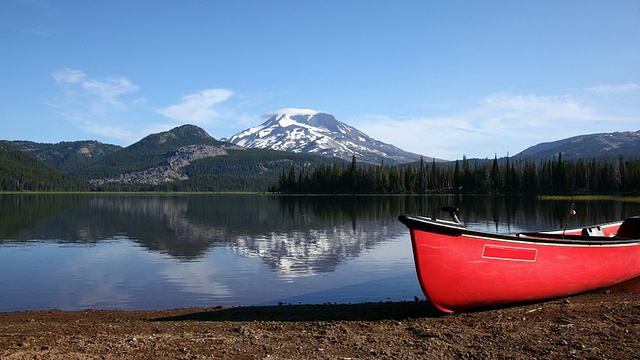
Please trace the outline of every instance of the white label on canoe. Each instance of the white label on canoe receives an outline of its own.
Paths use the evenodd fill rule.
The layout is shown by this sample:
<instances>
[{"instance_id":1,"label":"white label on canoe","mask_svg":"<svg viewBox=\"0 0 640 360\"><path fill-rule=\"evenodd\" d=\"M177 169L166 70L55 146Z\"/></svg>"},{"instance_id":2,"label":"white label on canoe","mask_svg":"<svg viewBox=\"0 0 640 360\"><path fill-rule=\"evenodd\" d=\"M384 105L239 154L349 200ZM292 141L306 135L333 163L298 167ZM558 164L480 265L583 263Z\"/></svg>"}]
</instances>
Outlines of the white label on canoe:
<instances>
[{"instance_id":1,"label":"white label on canoe","mask_svg":"<svg viewBox=\"0 0 640 360\"><path fill-rule=\"evenodd\" d=\"M521 261L535 262L537 258L537 249L533 248L512 247L487 244L485 243L482 256L483 258L494 259Z\"/></svg>"}]
</instances>

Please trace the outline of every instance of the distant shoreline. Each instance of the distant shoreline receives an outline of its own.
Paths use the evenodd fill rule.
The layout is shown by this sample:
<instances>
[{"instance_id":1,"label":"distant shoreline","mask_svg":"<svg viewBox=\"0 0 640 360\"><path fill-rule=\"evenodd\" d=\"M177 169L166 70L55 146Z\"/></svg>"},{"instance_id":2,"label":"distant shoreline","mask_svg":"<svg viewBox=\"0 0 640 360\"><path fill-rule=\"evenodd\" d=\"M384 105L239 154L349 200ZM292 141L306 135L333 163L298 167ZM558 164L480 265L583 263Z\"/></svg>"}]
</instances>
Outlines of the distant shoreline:
<instances>
[{"instance_id":1,"label":"distant shoreline","mask_svg":"<svg viewBox=\"0 0 640 360\"><path fill-rule=\"evenodd\" d=\"M204 191L200 192L196 191L192 192L182 192L160 191L85 191L0 191L0 195L4 194L15 195L27 195L32 194L36 195L40 194L71 195L98 195L102 194L109 195L120 194L125 195L129 194L134 195L179 195L201 195L205 194L220 195L230 194L231 195L276 195L275 193L261 192L235 191L208 192Z\"/></svg>"},{"instance_id":2,"label":"distant shoreline","mask_svg":"<svg viewBox=\"0 0 640 360\"><path fill-rule=\"evenodd\" d=\"M183 191L108 191L0 191L0 195L37 195L41 194L68 195L171 195L262 195L285 196L423 196L446 195L479 196L535 196L542 201L610 201L633 202L640 202L640 196L634 195L600 195L596 194L588 195L542 195L520 194L468 194L446 193L410 194L387 194L381 193L377 194L325 193L282 193L262 191Z\"/></svg>"}]
</instances>

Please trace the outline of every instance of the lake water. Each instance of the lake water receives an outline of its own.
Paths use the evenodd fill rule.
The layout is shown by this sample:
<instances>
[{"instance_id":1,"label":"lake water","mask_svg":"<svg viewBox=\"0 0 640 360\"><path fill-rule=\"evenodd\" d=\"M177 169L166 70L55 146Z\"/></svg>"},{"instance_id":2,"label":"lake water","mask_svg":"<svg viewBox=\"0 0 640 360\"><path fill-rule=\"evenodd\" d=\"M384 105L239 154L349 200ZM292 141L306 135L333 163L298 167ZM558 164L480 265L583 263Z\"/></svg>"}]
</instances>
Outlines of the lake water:
<instances>
[{"instance_id":1,"label":"lake water","mask_svg":"<svg viewBox=\"0 0 640 360\"><path fill-rule=\"evenodd\" d=\"M255 195L0 195L0 311L55 309L67 310L98 309L163 309L167 308L310 303L348 303L424 299L416 278L408 229L397 220L398 214L407 213L444 218L448 216L439 210L442 205L459 206L461 218L470 228L502 232L559 228L571 207L571 201L540 201L535 198L443 195L435 196L289 196ZM569 219L569 226L580 226L617 220L640 213L640 204L614 201L575 202L576 216Z\"/></svg>"}]
</instances>

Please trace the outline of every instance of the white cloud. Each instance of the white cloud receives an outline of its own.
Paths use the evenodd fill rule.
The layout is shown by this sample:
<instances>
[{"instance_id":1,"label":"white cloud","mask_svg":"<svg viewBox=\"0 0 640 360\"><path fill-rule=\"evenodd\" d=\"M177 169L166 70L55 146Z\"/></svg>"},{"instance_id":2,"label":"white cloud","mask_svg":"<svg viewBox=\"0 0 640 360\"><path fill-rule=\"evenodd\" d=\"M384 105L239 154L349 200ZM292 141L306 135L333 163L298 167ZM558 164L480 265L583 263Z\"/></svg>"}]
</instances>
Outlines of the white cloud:
<instances>
[{"instance_id":1,"label":"white cloud","mask_svg":"<svg viewBox=\"0 0 640 360\"><path fill-rule=\"evenodd\" d=\"M554 96L543 96L531 94L526 95L516 94L493 94L481 100L479 107L471 111L478 115L487 115L496 116L513 119L527 119L532 117L549 118L556 118L591 119L595 116L592 111L583 105L577 100L568 95Z\"/></svg>"},{"instance_id":2,"label":"white cloud","mask_svg":"<svg viewBox=\"0 0 640 360\"><path fill-rule=\"evenodd\" d=\"M232 291L228 286L221 282L215 279L221 276L216 277L214 274L225 271L220 271L213 265L216 261L201 261L197 262L180 263L177 267L174 261L166 268L159 273L170 282L177 284L181 288L192 293L202 294L213 297L231 297Z\"/></svg>"},{"instance_id":3,"label":"white cloud","mask_svg":"<svg viewBox=\"0 0 640 360\"><path fill-rule=\"evenodd\" d=\"M319 113L319 111L310 109L294 108L284 108L275 111L269 112L263 115L262 117L265 118L269 118L275 115L289 114L304 115L315 115L315 114Z\"/></svg>"},{"instance_id":4,"label":"white cloud","mask_svg":"<svg viewBox=\"0 0 640 360\"><path fill-rule=\"evenodd\" d=\"M86 74L80 70L72 69L65 69L59 70L52 73L52 77L54 78L57 83L64 83L73 84L80 83L86 78Z\"/></svg>"},{"instance_id":5,"label":"white cloud","mask_svg":"<svg viewBox=\"0 0 640 360\"><path fill-rule=\"evenodd\" d=\"M377 140L395 145L404 150L442 159L453 159L461 157L462 145L466 146L471 143L476 143L482 132L475 131L467 119L460 117L436 117L394 118L375 116L364 116L352 122L346 121Z\"/></svg>"},{"instance_id":6,"label":"white cloud","mask_svg":"<svg viewBox=\"0 0 640 360\"><path fill-rule=\"evenodd\" d=\"M514 94L493 94L481 100L477 107L462 115L470 120L474 126L470 129L492 135L503 135L513 137L519 137L518 130L527 130L527 136L532 136L531 131L537 133L541 132L543 136L549 136L549 130L555 127L564 127L570 124L576 125L580 123L597 121L602 119L594 110L577 99L569 95L553 96L543 96L531 94L526 95Z\"/></svg>"},{"instance_id":7,"label":"white cloud","mask_svg":"<svg viewBox=\"0 0 640 360\"><path fill-rule=\"evenodd\" d=\"M362 116L352 121L354 126L375 138L413 152L445 159L460 159L464 154L468 157L491 158L496 154L500 157L509 154L513 155L538 143L557 140L582 134L636 130L640 129L638 121L640 110L640 86L636 84L602 85L555 95L497 93L482 98L475 107L446 116L432 117L395 118L376 116Z\"/></svg>"},{"instance_id":8,"label":"white cloud","mask_svg":"<svg viewBox=\"0 0 640 360\"><path fill-rule=\"evenodd\" d=\"M640 90L640 85L633 83L626 83L628 84L606 85L601 85L585 88L586 91L590 91L600 93L625 93L632 92Z\"/></svg>"},{"instance_id":9,"label":"white cloud","mask_svg":"<svg viewBox=\"0 0 640 360\"><path fill-rule=\"evenodd\" d=\"M140 87L125 76L111 76L101 79L93 78L81 70L66 68L51 73L62 94L49 103L60 116L84 132L101 137L107 137L109 142L117 139L116 143L127 145L150 134L168 130L176 126L188 123L199 125L216 124L218 128L228 128L238 125L236 120L242 118L221 105L234 95L233 91L225 89L205 89L182 97L178 103L162 108L155 108L148 104L145 98L137 95Z\"/></svg>"},{"instance_id":10,"label":"white cloud","mask_svg":"<svg viewBox=\"0 0 640 360\"><path fill-rule=\"evenodd\" d=\"M156 109L156 111L165 117L183 122L187 122L195 124L209 124L220 117L220 112L213 107L228 100L234 94L232 91L224 89L205 89L182 97L181 102L161 109Z\"/></svg>"},{"instance_id":11,"label":"white cloud","mask_svg":"<svg viewBox=\"0 0 640 360\"><path fill-rule=\"evenodd\" d=\"M118 99L122 96L138 90L138 86L134 84L126 78L122 77L110 77L103 81L99 81L91 79L82 82L82 87L90 94L94 95L102 105L108 105L122 107L124 104Z\"/></svg>"},{"instance_id":12,"label":"white cloud","mask_svg":"<svg viewBox=\"0 0 640 360\"><path fill-rule=\"evenodd\" d=\"M137 132L129 129L134 126L135 120L131 117L129 112L131 104L140 103L140 99L131 99L130 95L140 88L124 76L112 76L102 80L90 78L87 74L80 70L67 68L56 71L51 74L56 83L61 86L62 95L50 104L57 112L61 116L88 133L125 141L137 140Z\"/></svg>"}]
</instances>

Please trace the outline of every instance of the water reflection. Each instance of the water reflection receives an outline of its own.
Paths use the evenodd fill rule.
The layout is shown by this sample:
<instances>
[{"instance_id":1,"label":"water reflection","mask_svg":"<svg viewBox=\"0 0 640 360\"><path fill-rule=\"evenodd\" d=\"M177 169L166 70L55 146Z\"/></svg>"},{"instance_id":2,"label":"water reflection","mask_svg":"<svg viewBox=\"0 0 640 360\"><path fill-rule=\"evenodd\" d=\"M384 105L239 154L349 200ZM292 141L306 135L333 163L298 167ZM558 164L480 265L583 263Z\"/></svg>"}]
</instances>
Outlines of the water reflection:
<instances>
[{"instance_id":1,"label":"water reflection","mask_svg":"<svg viewBox=\"0 0 640 360\"><path fill-rule=\"evenodd\" d=\"M398 214L409 213L442 218L441 205L454 205L460 207L460 217L471 228L502 232L558 228L571 206L571 201L539 201L535 198L443 195L434 196L312 196L228 195L26 195L0 195L0 289L0 311L52 308L75 310L86 308L150 309L188 306L243 305L285 302L351 302L392 300L410 300L421 294L414 270L408 231L397 219ZM617 220L640 213L640 204L612 202L576 202L577 216L570 219L570 227Z\"/></svg>"},{"instance_id":2,"label":"water reflection","mask_svg":"<svg viewBox=\"0 0 640 360\"><path fill-rule=\"evenodd\" d=\"M398 214L409 213L441 218L448 216L439 210L441 206L453 204L459 207L461 220L469 226L500 232L560 228L571 206L571 201L539 201L535 198L524 197L461 196L453 195L431 196L337 196L177 195L0 195L0 215L3 220L0 230L0 242L50 241L60 243L93 243L119 237L128 237L147 249L185 260L198 259L211 249L220 246L231 247L246 255L262 257L275 268L294 267L311 271L330 271L342 259L356 256L360 252L405 230L396 220ZM610 201L575 201L577 215L568 220L569 226L580 226L617 220L640 213L639 204ZM308 261L318 257L327 258L327 264L320 266Z\"/></svg>"},{"instance_id":3,"label":"water reflection","mask_svg":"<svg viewBox=\"0 0 640 360\"><path fill-rule=\"evenodd\" d=\"M0 241L24 242L38 240L42 241L92 243L125 236L151 251L167 254L181 260L197 260L212 249L220 246L232 248L241 255L260 258L273 270L301 275L333 271L338 264L407 230L396 220L398 214L409 213L435 217L447 216L439 211L442 205L454 204L461 209L461 219L470 227L488 231L507 232L560 228L571 205L568 201L541 202L534 198L519 197L465 196L448 195L424 197L418 196L303 196L183 195L0 195L0 214L4 220L0 229ZM614 202L577 202L577 217L569 219L569 226L579 226L617 220L640 212L637 204Z\"/></svg>"}]
</instances>

